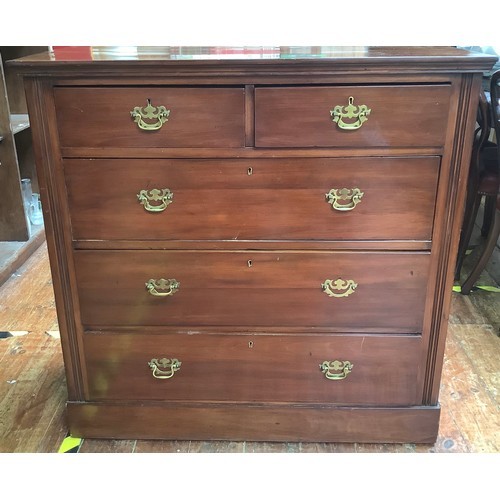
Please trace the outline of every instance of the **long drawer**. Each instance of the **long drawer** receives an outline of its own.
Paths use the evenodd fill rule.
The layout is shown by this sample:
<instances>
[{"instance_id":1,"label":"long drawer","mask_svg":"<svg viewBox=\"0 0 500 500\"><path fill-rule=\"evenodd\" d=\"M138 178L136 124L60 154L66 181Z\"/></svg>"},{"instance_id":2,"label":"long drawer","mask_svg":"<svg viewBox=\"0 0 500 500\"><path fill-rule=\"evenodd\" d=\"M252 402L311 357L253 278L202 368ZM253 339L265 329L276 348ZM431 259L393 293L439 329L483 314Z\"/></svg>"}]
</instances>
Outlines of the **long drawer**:
<instances>
[{"instance_id":1,"label":"long drawer","mask_svg":"<svg viewBox=\"0 0 500 500\"><path fill-rule=\"evenodd\" d=\"M260 147L386 147L441 146L445 143L451 89L450 85L399 85L375 86L360 86L255 88L255 146Z\"/></svg>"},{"instance_id":2,"label":"long drawer","mask_svg":"<svg viewBox=\"0 0 500 500\"><path fill-rule=\"evenodd\" d=\"M399 158L316 158L229 160L166 160L66 159L64 166L74 239L107 240L204 240L264 240L431 240L435 200L439 170L439 158L435 157Z\"/></svg>"},{"instance_id":3,"label":"long drawer","mask_svg":"<svg viewBox=\"0 0 500 500\"><path fill-rule=\"evenodd\" d=\"M245 130L244 119L245 100L243 88L227 88L103 87L62 87L53 89L59 130L60 143L64 147L163 147L244 147Z\"/></svg>"},{"instance_id":4,"label":"long drawer","mask_svg":"<svg viewBox=\"0 0 500 500\"><path fill-rule=\"evenodd\" d=\"M140 334L88 334L84 335L85 361L88 383L88 399L93 400L161 400L263 402L314 402L373 405L410 405L418 403L417 386L421 341L420 337L387 336L255 335L192 335L186 334L148 335Z\"/></svg>"},{"instance_id":5,"label":"long drawer","mask_svg":"<svg viewBox=\"0 0 500 500\"><path fill-rule=\"evenodd\" d=\"M301 326L334 328L338 331L358 331L368 327L370 331L421 332L430 255L426 253L396 252L362 252L194 251L114 251L76 250L74 257L82 323L86 326L159 326L163 325L190 326L296 327Z\"/></svg>"}]
</instances>

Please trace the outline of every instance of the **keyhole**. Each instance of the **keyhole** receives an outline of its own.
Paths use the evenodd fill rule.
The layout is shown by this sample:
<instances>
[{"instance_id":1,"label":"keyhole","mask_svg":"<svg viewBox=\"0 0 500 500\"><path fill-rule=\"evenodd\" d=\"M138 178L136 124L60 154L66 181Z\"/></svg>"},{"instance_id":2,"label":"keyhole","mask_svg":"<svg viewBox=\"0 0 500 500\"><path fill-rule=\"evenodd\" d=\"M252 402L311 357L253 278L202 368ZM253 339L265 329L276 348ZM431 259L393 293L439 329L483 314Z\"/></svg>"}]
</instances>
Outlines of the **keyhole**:
<instances>
[{"instance_id":1,"label":"keyhole","mask_svg":"<svg viewBox=\"0 0 500 500\"><path fill-rule=\"evenodd\" d=\"M248 260L247 263L248 267L251 268L253 264L252 260Z\"/></svg>"},{"instance_id":2,"label":"keyhole","mask_svg":"<svg viewBox=\"0 0 500 500\"><path fill-rule=\"evenodd\" d=\"M250 177L253 173L253 169L252 167L248 167L247 172L247 173Z\"/></svg>"},{"instance_id":3,"label":"keyhole","mask_svg":"<svg viewBox=\"0 0 500 500\"><path fill-rule=\"evenodd\" d=\"M249 348L253 348L254 345L253 341L249 341L248 344L248 346Z\"/></svg>"}]
</instances>

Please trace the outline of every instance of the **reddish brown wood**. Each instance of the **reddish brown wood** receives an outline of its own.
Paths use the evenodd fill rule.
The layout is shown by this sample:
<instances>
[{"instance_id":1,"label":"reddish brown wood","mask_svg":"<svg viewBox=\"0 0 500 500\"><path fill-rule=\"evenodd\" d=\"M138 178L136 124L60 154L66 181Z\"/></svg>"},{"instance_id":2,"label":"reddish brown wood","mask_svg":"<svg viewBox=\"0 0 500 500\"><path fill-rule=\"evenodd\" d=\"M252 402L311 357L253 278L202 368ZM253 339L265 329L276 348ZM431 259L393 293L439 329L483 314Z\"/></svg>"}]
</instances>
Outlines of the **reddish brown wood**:
<instances>
[{"instance_id":1,"label":"reddish brown wood","mask_svg":"<svg viewBox=\"0 0 500 500\"><path fill-rule=\"evenodd\" d=\"M360 157L365 158L373 156L385 157L394 156L429 156L442 155L443 147L403 147L394 148L381 146L362 149L354 149L346 147L330 148L313 148L273 149L271 155L268 149L256 149L249 147L237 150L236 155L234 148L168 148L168 150L161 148L146 148L134 147L126 148L110 147L103 148L95 147L67 147L61 148L62 156L66 158L122 158L126 159L137 158L156 158L163 159L168 156L168 158L187 158L218 159L223 158L232 159L236 157L249 159L262 158L331 158Z\"/></svg>"},{"instance_id":2,"label":"reddish brown wood","mask_svg":"<svg viewBox=\"0 0 500 500\"><path fill-rule=\"evenodd\" d=\"M72 243L75 249L118 249L129 250L133 249L184 250L196 250L202 246L206 250L247 250L256 246L255 240L241 240L236 240L76 240ZM386 250L393 251L402 250L406 251L425 250L431 250L431 240L368 240L347 240L343 241L335 240L326 240L322 241L307 241L307 250ZM303 250L305 245L304 240L259 240L259 250L271 250L280 249L285 242L288 250Z\"/></svg>"},{"instance_id":3,"label":"reddish brown wood","mask_svg":"<svg viewBox=\"0 0 500 500\"><path fill-rule=\"evenodd\" d=\"M52 52L25 57L12 63L22 73L43 76L82 77L87 81L93 77L103 78L108 77L132 78L138 83L164 77L183 79L201 77L213 81L220 77L226 80L232 76L255 77L263 77L268 80L278 73L291 79L302 75L310 82L324 75L332 76L345 75L351 78L360 75L366 83L368 70L374 79L383 78L388 74L404 75L409 73L414 78L433 80L433 73L479 72L489 70L496 60L494 56L469 52L452 46L436 47L417 46L403 47L364 47L353 51L351 47L334 46L327 47L274 47L272 51L265 52L265 46L258 59L254 54L246 55L244 49L233 52L234 57L216 57L225 51L228 47L137 47L137 52L126 57L112 48L89 48L88 58L74 58L69 54L59 53L56 57Z\"/></svg>"},{"instance_id":4,"label":"reddish brown wood","mask_svg":"<svg viewBox=\"0 0 500 500\"><path fill-rule=\"evenodd\" d=\"M436 241L434 267L432 273L436 273L435 288L428 293L432 299L427 303L434 309L427 316L431 325L425 327L425 333L429 335L428 361L426 387L424 398L425 404L436 404L438 401L447 327L447 319L449 314L455 265L458 248L461 224L463 219L465 198L477 107L481 85L481 75L463 75L457 82L455 89L457 96L455 101L456 111L453 122L447 133L447 141L450 145L443 158L443 179L437 202L436 224L433 237Z\"/></svg>"},{"instance_id":5,"label":"reddish brown wood","mask_svg":"<svg viewBox=\"0 0 500 500\"><path fill-rule=\"evenodd\" d=\"M248 441L287 441L340 442L435 443L438 428L440 408L436 406L421 407L381 408L338 407L331 405L245 405L223 404L214 405L184 404L158 404L68 403L71 435L93 438L138 439L221 440Z\"/></svg>"},{"instance_id":6,"label":"reddish brown wood","mask_svg":"<svg viewBox=\"0 0 500 500\"><path fill-rule=\"evenodd\" d=\"M423 253L273 252L139 251L82 251L75 252L75 266L80 302L82 323L87 326L144 325L265 326L295 326L312 327L327 326L333 323L337 328L355 332L365 327L379 328L383 333L387 327L395 328L402 332L421 332L425 297L428 275L429 256ZM354 280L359 285L351 295L339 298L327 296L320 286L328 279ZM151 279L162 279L176 279L181 285L176 293L167 297L152 296L146 289L145 283Z\"/></svg>"},{"instance_id":7,"label":"reddish brown wood","mask_svg":"<svg viewBox=\"0 0 500 500\"><path fill-rule=\"evenodd\" d=\"M255 118L254 114L255 100L255 89L254 85L245 85L245 147L251 147L255 146Z\"/></svg>"},{"instance_id":8,"label":"reddish brown wood","mask_svg":"<svg viewBox=\"0 0 500 500\"><path fill-rule=\"evenodd\" d=\"M65 203L64 179L60 174L60 166L59 146L53 100L50 84L41 80L26 79L25 83L26 95L31 122L34 151L44 215L44 221L58 316L58 322L61 333L63 352L69 399L81 400L83 383L79 359L80 355L77 333L79 317L77 296L74 295L74 284L71 248L71 236L69 222L69 212Z\"/></svg>"},{"instance_id":9,"label":"reddish brown wood","mask_svg":"<svg viewBox=\"0 0 500 500\"><path fill-rule=\"evenodd\" d=\"M86 357L86 366L89 382L88 400L150 400L272 402L319 402L349 405L417 405L420 398L414 383L419 360L420 336L353 336L239 335L150 335L138 333L134 334L86 334L84 338ZM162 380L154 378L148 364L152 359L177 358L182 364L172 378ZM343 380L328 380L319 368L321 363L334 360L351 361L353 369Z\"/></svg>"},{"instance_id":10,"label":"reddish brown wood","mask_svg":"<svg viewBox=\"0 0 500 500\"><path fill-rule=\"evenodd\" d=\"M309 159L187 160L66 160L64 164L74 240L191 240L194 235L201 240L273 240L282 239L315 241L330 240L429 240L432 232L435 198L439 168L439 157L422 158ZM335 211L325 198L330 189L357 188L364 193L360 203L351 211ZM172 203L161 213L147 212L136 197L141 190L161 189L168 188L173 194Z\"/></svg>"},{"instance_id":11,"label":"reddish brown wood","mask_svg":"<svg viewBox=\"0 0 500 500\"><path fill-rule=\"evenodd\" d=\"M444 144L450 95L450 85L432 86L402 86L319 87L255 88L255 118L256 136L255 143L257 147L350 147L361 148L378 146L385 147L440 146ZM350 96L354 98L353 106L367 105L371 110L367 120L356 130L342 130L333 122L330 112L337 106L348 106ZM346 118L346 122L350 123L356 120Z\"/></svg>"},{"instance_id":12,"label":"reddish brown wood","mask_svg":"<svg viewBox=\"0 0 500 500\"><path fill-rule=\"evenodd\" d=\"M245 453L272 452L306 452L325 453L378 451L403 453L407 452L440 453L475 452L499 452L496 382L500 361L500 346L496 332L498 324L497 299L487 292L479 292L469 297L454 293L449 328L440 396L442 410L436 445L333 443L298 443L294 442L272 443L217 441L133 441L133 448L121 441L85 439L79 451L144 452L241 452ZM59 339L47 343L44 331L57 329L54 300L46 249L43 245L20 271L20 276L14 276L0 290L3 324L14 330L30 329L29 335L0 340L0 380L19 380L16 384L5 383L0 385L0 396L11 394L12 398L0 403L3 415L1 428L8 441L0 439L2 451L29 452L56 452L67 433L65 418L65 385ZM53 418L40 420L27 427L23 423L25 413L39 416L53 414ZM18 392L21 381L10 371L17 365L26 376L22 391ZM24 436L20 439L12 439L12 422ZM9 450L2 448L3 441L15 444ZM9 358L21 360L21 365L10 362ZM19 340L25 353L20 355ZM40 387L38 380L41 376L44 380ZM42 396L50 393L48 400ZM20 418L20 426L14 423ZM162 327L162 333L169 330ZM47 376L39 374L50 372Z\"/></svg>"},{"instance_id":13,"label":"reddish brown wood","mask_svg":"<svg viewBox=\"0 0 500 500\"><path fill-rule=\"evenodd\" d=\"M456 244L465 187L475 101L482 71L488 70L494 59L451 48L368 49L353 55L344 50L303 58L283 47L277 58L206 59L206 53L185 61L181 54L138 55L135 60L51 61L37 56L16 64L29 76L27 86L48 228L48 235L69 387L69 419L71 432L90 437L397 442L432 442L436 437L439 415L437 399ZM191 403L148 401L141 396L160 397L141 381L125 384L137 366L151 377L141 358L159 347L178 347L187 362L173 380L182 381L192 363L200 373L210 360L217 365L198 385L190 378ZM303 370L302 346L315 355L331 343L357 357L363 382L339 397L351 406L335 406ZM130 119L129 96L155 99L174 95L184 114L173 113L162 130L146 135ZM377 205L370 196L341 220L322 199L321 208L310 204L332 188L327 170L343 181L356 180L377 192ZM127 189L143 183L151 190L157 177L176 186L173 204L153 221L134 214ZM329 115L333 98L351 96L373 108L368 120L358 131L338 132ZM333 300L322 291L321 283L326 279L354 279L359 286L351 296ZM144 289L147 279L176 278L182 285L172 297L152 297ZM237 349L245 335L265 344L264 363L250 358L255 351ZM316 403L278 403L279 396L288 401L297 387ZM392 365L389 384L370 368ZM232 400L225 404L206 401L225 392ZM176 226L163 225L161 216L177 215ZM252 368L263 376L249 384ZM284 338L296 347L280 350Z\"/></svg>"},{"instance_id":14,"label":"reddish brown wood","mask_svg":"<svg viewBox=\"0 0 500 500\"><path fill-rule=\"evenodd\" d=\"M221 89L217 88L68 88L62 87L54 90L55 103L59 128L60 143L64 147L218 147L242 147L245 143L245 128L244 113L245 107L244 88ZM146 107L149 98L153 107L164 105L170 112L168 119L159 130L149 131L141 130L129 114L137 107Z\"/></svg>"}]
</instances>

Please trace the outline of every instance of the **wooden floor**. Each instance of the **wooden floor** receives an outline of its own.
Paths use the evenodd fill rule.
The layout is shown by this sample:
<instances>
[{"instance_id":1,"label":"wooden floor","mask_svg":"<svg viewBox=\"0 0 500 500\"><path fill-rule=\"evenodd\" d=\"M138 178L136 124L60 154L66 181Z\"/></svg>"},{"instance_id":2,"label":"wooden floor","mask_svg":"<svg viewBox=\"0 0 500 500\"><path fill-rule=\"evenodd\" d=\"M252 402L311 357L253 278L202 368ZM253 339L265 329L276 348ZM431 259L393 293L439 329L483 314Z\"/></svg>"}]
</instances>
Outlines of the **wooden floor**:
<instances>
[{"instance_id":1,"label":"wooden floor","mask_svg":"<svg viewBox=\"0 0 500 500\"><path fill-rule=\"evenodd\" d=\"M144 452L237 452L242 453L285 452L359 452L422 453L445 452L497 453L500 449L499 389L500 383L500 294L479 290L467 297L453 292L453 297L440 398L442 409L439 435L435 445L284 443L106 440L83 440L79 452L139 453ZM14 336L0 339L0 452L57 452L67 433L64 418L66 393L56 314L46 248L44 243L33 255L0 289L0 330L14 332ZM496 284L489 274L485 273L481 278L481 284Z\"/></svg>"}]
</instances>

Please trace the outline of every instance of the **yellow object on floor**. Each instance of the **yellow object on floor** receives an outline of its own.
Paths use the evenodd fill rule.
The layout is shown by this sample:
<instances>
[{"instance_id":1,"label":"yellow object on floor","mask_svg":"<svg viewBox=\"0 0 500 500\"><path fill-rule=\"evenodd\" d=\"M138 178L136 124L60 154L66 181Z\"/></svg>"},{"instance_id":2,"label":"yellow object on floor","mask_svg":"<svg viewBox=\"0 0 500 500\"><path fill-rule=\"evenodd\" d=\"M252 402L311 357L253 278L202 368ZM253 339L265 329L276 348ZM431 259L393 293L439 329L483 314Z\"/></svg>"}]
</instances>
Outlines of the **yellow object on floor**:
<instances>
[{"instance_id":1,"label":"yellow object on floor","mask_svg":"<svg viewBox=\"0 0 500 500\"><path fill-rule=\"evenodd\" d=\"M63 441L58 451L58 453L77 453L82 443L83 439L81 438L75 438L71 436L67 436Z\"/></svg>"},{"instance_id":2,"label":"yellow object on floor","mask_svg":"<svg viewBox=\"0 0 500 500\"><path fill-rule=\"evenodd\" d=\"M500 287L489 286L485 285L477 285L479 286L474 286L473 289L478 289L490 292L499 293L500 291ZM461 291L461 287L462 286L458 285L457 286L453 286L453 291L456 292L460 293Z\"/></svg>"}]
</instances>

